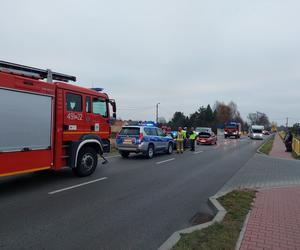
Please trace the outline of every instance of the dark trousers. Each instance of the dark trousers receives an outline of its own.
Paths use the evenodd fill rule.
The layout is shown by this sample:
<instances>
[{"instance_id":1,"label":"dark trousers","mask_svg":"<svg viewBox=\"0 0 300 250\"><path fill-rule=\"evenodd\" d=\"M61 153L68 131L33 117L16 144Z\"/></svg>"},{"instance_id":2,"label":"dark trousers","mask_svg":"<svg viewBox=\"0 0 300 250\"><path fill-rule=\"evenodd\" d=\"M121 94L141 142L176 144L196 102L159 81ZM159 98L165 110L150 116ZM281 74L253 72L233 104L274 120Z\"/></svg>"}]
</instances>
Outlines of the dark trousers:
<instances>
[{"instance_id":1,"label":"dark trousers","mask_svg":"<svg viewBox=\"0 0 300 250\"><path fill-rule=\"evenodd\" d=\"M195 140L191 139L190 140L191 151L195 151Z\"/></svg>"},{"instance_id":2,"label":"dark trousers","mask_svg":"<svg viewBox=\"0 0 300 250\"><path fill-rule=\"evenodd\" d=\"M293 151L292 148L292 142L285 142L286 150L288 152L292 152Z\"/></svg>"}]
</instances>

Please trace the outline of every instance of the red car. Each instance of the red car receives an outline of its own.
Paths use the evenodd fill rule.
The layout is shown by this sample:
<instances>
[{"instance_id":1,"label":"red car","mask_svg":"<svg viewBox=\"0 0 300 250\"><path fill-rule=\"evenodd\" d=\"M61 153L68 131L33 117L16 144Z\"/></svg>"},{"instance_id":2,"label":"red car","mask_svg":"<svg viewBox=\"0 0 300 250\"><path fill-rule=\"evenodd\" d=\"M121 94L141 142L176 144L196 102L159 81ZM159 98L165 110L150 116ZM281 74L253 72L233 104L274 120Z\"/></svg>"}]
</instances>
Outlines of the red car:
<instances>
[{"instance_id":1,"label":"red car","mask_svg":"<svg viewBox=\"0 0 300 250\"><path fill-rule=\"evenodd\" d=\"M213 145L217 144L217 136L212 132L200 132L197 137L196 141L197 145L204 144L209 145Z\"/></svg>"}]
</instances>

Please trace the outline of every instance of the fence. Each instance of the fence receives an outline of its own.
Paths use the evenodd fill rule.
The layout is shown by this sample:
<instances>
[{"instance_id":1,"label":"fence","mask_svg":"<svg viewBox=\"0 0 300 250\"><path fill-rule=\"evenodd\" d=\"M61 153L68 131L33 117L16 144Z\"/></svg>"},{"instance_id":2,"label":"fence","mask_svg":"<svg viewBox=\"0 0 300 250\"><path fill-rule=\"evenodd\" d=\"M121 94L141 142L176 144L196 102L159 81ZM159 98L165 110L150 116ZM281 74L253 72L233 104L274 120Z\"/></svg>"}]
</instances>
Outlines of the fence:
<instances>
[{"instance_id":1,"label":"fence","mask_svg":"<svg viewBox=\"0 0 300 250\"><path fill-rule=\"evenodd\" d=\"M299 157L300 155L300 140L296 138L294 138L293 140L293 144L292 148L293 146L293 150Z\"/></svg>"}]
</instances>

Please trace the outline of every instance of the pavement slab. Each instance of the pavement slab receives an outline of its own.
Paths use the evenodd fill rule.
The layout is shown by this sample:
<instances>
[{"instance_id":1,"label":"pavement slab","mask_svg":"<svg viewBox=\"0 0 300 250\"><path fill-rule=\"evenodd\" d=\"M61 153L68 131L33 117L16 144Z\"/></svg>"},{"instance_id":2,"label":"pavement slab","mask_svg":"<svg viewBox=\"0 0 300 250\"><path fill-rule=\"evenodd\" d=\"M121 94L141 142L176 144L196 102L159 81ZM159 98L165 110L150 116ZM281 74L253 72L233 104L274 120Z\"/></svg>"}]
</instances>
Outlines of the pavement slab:
<instances>
[{"instance_id":1,"label":"pavement slab","mask_svg":"<svg viewBox=\"0 0 300 250\"><path fill-rule=\"evenodd\" d=\"M261 154L256 154L226 183L218 193L225 193L235 189L248 188L256 189L259 188L285 187L288 186L300 185L300 164L299 160L290 160L271 157Z\"/></svg>"},{"instance_id":2,"label":"pavement slab","mask_svg":"<svg viewBox=\"0 0 300 250\"><path fill-rule=\"evenodd\" d=\"M257 194L249 219L246 226L246 230L242 240L240 250L249 250L253 249L257 250L262 249L279 249L283 250L296 249L300 249L300 187L289 187L287 188L277 188L266 190L260 190Z\"/></svg>"},{"instance_id":3,"label":"pavement slab","mask_svg":"<svg viewBox=\"0 0 300 250\"><path fill-rule=\"evenodd\" d=\"M288 159L293 159L293 158L290 152L285 152L286 148L284 144L282 139L280 137L278 133L275 136L272 149L269 154L269 156Z\"/></svg>"}]
</instances>

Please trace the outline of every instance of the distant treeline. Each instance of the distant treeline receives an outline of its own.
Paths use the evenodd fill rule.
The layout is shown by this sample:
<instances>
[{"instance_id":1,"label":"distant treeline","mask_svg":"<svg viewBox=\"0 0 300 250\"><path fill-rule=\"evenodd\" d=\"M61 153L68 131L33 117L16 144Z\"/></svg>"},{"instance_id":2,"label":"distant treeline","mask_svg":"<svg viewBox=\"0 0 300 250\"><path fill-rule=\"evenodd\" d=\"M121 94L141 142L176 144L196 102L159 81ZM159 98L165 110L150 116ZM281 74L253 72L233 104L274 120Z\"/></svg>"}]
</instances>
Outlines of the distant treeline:
<instances>
[{"instance_id":1,"label":"distant treeline","mask_svg":"<svg viewBox=\"0 0 300 250\"><path fill-rule=\"evenodd\" d=\"M187 128L196 127L210 127L214 129L212 130L217 130L217 128L223 128L225 123L232 121L238 122L242 124L242 129L246 132L251 124L263 125L267 128L270 128L270 123L268 118L266 114L259 112L249 114L248 117L250 124L246 122L242 119L239 111L238 110L237 104L231 101L230 103L226 104L223 102L216 101L216 102L212 108L208 103L207 107L201 105L197 111L187 116L183 112L177 111L175 112L171 120L166 124L176 131L179 127L189 127Z\"/></svg>"}]
</instances>

